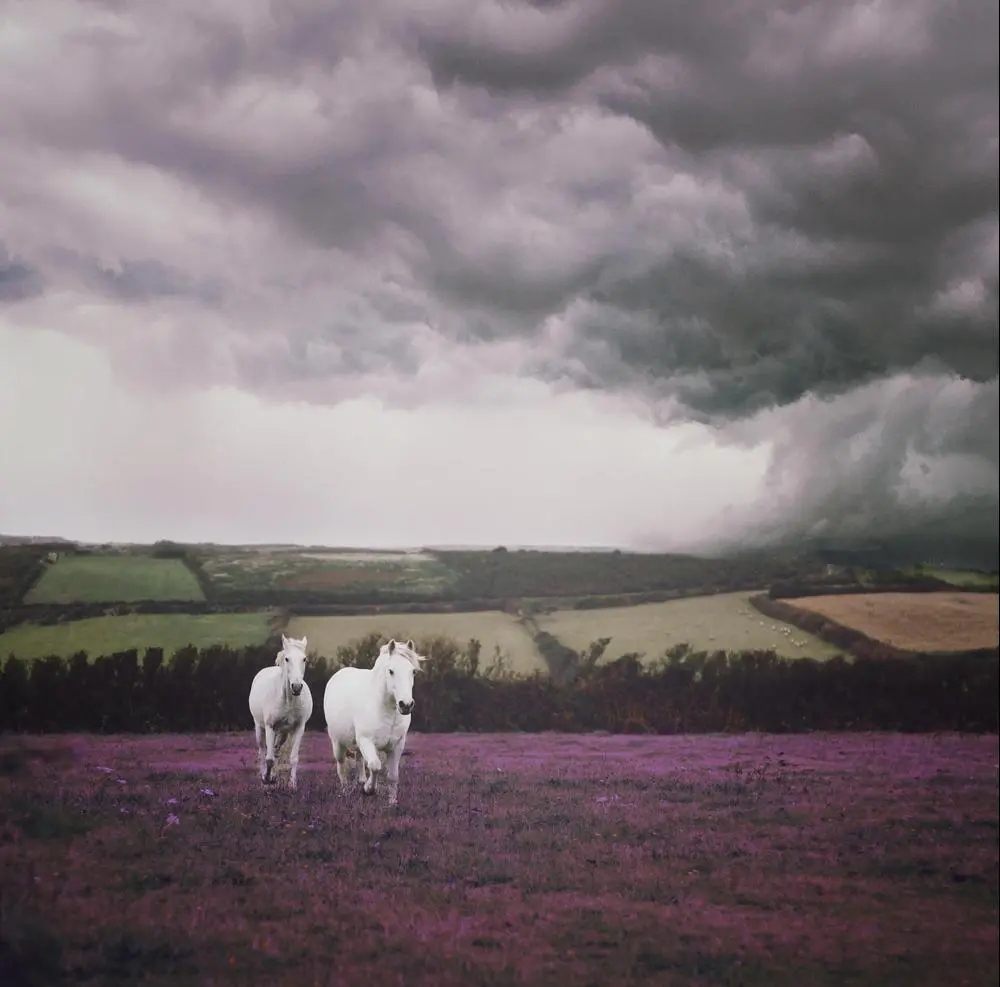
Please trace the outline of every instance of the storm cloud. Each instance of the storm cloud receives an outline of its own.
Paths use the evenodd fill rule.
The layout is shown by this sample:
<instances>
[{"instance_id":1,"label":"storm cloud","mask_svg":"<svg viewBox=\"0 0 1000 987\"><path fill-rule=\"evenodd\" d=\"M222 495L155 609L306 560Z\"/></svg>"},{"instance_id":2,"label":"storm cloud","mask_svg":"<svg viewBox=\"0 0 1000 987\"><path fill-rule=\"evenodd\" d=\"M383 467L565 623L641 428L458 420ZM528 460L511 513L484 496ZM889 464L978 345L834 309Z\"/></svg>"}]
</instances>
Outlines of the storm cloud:
<instances>
[{"instance_id":1,"label":"storm cloud","mask_svg":"<svg viewBox=\"0 0 1000 987\"><path fill-rule=\"evenodd\" d=\"M137 4L8 2L0 35L0 318L11 333L54 332L105 355L116 382L136 397L243 393L267 408L298 400L321 416L369 398L425 424L487 405L498 415L573 413L591 421L641 422L647 431L650 485L665 483L678 466L654 435L665 431L745 464L732 485L746 488L714 522L677 504L601 529L621 543L655 547L871 534L913 543L932 530L996 548L998 492L998 18L996 6L974 0L847 3L744 1L723 5L632 0L370 2L362 5L286 2ZM629 512L628 495L581 461L579 477L605 512ZM462 530L497 539L486 520ZM464 492L473 513L481 488Z\"/></svg>"}]
</instances>

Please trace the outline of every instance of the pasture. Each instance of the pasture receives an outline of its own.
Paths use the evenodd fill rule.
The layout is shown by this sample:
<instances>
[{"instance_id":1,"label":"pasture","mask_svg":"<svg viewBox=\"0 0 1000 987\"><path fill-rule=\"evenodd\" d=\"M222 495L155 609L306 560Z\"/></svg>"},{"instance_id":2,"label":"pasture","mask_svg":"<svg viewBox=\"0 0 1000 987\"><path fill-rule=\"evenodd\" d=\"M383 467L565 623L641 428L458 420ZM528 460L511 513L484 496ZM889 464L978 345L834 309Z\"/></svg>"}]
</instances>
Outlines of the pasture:
<instances>
[{"instance_id":1,"label":"pasture","mask_svg":"<svg viewBox=\"0 0 1000 987\"><path fill-rule=\"evenodd\" d=\"M286 633L294 637L308 636L310 652L334 658L338 649L376 631L403 641L411 638L417 641L438 635L452 638L464 646L470 638L477 638L482 645L481 666L489 665L497 646L506 656L510 670L518 674L530 674L535 671L547 672L547 667L528 631L511 615L498 611L483 611L470 613L353 615L330 617L292 617Z\"/></svg>"},{"instance_id":2,"label":"pasture","mask_svg":"<svg viewBox=\"0 0 1000 987\"><path fill-rule=\"evenodd\" d=\"M133 602L143 600L172 601L204 601L204 595L194 575L180 560L155 558L141 555L62 555L56 563L45 570L36 584L25 596L25 602L31 604L55 604Z\"/></svg>"},{"instance_id":3,"label":"pasture","mask_svg":"<svg viewBox=\"0 0 1000 987\"><path fill-rule=\"evenodd\" d=\"M821 614L847 627L861 631L871 638L907 650L922 652L948 652L994 648L1000 644L1000 622L998 618L998 595L986 593L936 592L932 593L892 593L818 596L785 601L801 609Z\"/></svg>"},{"instance_id":4,"label":"pasture","mask_svg":"<svg viewBox=\"0 0 1000 987\"><path fill-rule=\"evenodd\" d=\"M997 588L998 583L998 575L975 570L963 570L949 569L932 566L917 566L912 570L919 575L929 575L958 587L976 587L980 586Z\"/></svg>"},{"instance_id":5,"label":"pasture","mask_svg":"<svg viewBox=\"0 0 1000 987\"><path fill-rule=\"evenodd\" d=\"M202 569L220 596L273 590L338 595L370 592L374 590L391 590L417 598L438 592L450 584L454 574L432 555L416 552L398 552L359 550L345 551L266 546L268 547L221 549L200 557Z\"/></svg>"},{"instance_id":6,"label":"pasture","mask_svg":"<svg viewBox=\"0 0 1000 987\"><path fill-rule=\"evenodd\" d=\"M151 647L163 647L166 660L188 643L200 648L226 644L238 648L263 643L271 633L271 614L262 611L251 613L195 614L134 614L89 618L53 625L19 624L0 634L0 659L12 653L19 658L31 659L53 655L68 657L81 650L93 657L139 648L140 660L145 649Z\"/></svg>"},{"instance_id":7,"label":"pasture","mask_svg":"<svg viewBox=\"0 0 1000 987\"><path fill-rule=\"evenodd\" d=\"M627 653L640 652L647 662L657 658L674 645L686 642L696 651L772 649L780 656L826 659L842 652L829 644L791 625L763 616L747 602L752 593L740 592L688 598L659 603L605 609L556 611L535 618L539 629L549 632L570 648L582 652L597 638L610 637L611 641L602 661L611 661Z\"/></svg>"},{"instance_id":8,"label":"pasture","mask_svg":"<svg viewBox=\"0 0 1000 987\"><path fill-rule=\"evenodd\" d=\"M4 873L1 963L8 983L99 985L139 980L152 985L267 984L550 985L554 987L727 984L748 987L925 987L997 984L997 737L890 734L672 737L413 735L402 768L399 807L357 796L338 798L327 739L318 733L305 736L298 792L263 791L253 768L252 730L237 735L1 738L0 746L0 872Z\"/></svg>"}]
</instances>

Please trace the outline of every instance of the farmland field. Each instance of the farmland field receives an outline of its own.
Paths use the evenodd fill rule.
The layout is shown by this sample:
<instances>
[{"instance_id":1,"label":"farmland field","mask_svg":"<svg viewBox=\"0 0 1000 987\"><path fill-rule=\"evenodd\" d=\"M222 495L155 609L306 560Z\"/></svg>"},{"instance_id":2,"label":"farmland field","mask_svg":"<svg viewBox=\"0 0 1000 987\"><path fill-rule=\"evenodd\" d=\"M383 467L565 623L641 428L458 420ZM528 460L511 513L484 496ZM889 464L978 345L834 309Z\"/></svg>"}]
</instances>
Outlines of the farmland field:
<instances>
[{"instance_id":1,"label":"farmland field","mask_svg":"<svg viewBox=\"0 0 1000 987\"><path fill-rule=\"evenodd\" d=\"M56 655L67 657L82 650L94 657L137 648L141 654L147 647L162 647L167 658L188 643L200 648L225 644L238 648L261 643L268 637L270 615L264 611L256 613L179 615L169 614L133 614L82 619L54 625L20 624L0 634L0 660L12 653L21 659Z\"/></svg>"},{"instance_id":2,"label":"farmland field","mask_svg":"<svg viewBox=\"0 0 1000 987\"><path fill-rule=\"evenodd\" d=\"M845 626L859 630L874 639L908 651L941 652L996 648L1000 642L998 626L998 596L986 593L935 592L931 593L894 593L818 596L786 601L801 609L819 613Z\"/></svg>"},{"instance_id":3,"label":"farmland field","mask_svg":"<svg viewBox=\"0 0 1000 987\"><path fill-rule=\"evenodd\" d=\"M108 602L129 602L141 600L160 600L203 601L204 595L191 571L179 560L126 555L88 556L64 555L46 571L25 598L26 603L57 604Z\"/></svg>"},{"instance_id":4,"label":"farmland field","mask_svg":"<svg viewBox=\"0 0 1000 987\"><path fill-rule=\"evenodd\" d=\"M608 661L630 652L641 652L647 662L656 659L672 646L686 642L696 651L772 649L780 656L826 659L843 651L793 626L763 616L747 602L752 593L743 592L694 597L661 603L607 609L558 611L535 618L539 628L552 634L568 647L581 651L599 637L612 638L603 660Z\"/></svg>"},{"instance_id":5,"label":"farmland field","mask_svg":"<svg viewBox=\"0 0 1000 987\"><path fill-rule=\"evenodd\" d=\"M201 558L202 568L220 596L274 590L340 594L378 590L404 592L416 598L440 591L450 583L454 574L431 555L415 552L343 551L275 547L225 550L206 554Z\"/></svg>"},{"instance_id":6,"label":"farmland field","mask_svg":"<svg viewBox=\"0 0 1000 987\"><path fill-rule=\"evenodd\" d=\"M434 554L456 573L456 585L464 598L546 598L596 596L699 588L707 592L717 589L735 590L765 587L775 580L818 574L823 568L818 562L793 561L765 553L744 554L726 559L706 558L677 554L653 554L606 551L466 551L442 550Z\"/></svg>"},{"instance_id":7,"label":"farmland field","mask_svg":"<svg viewBox=\"0 0 1000 987\"><path fill-rule=\"evenodd\" d=\"M485 667L491 660L495 646L507 654L511 671L521 674L529 674L535 670L546 671L546 666L529 633L513 616L499 611L470 613L353 615L330 617L296 617L291 620L287 633L296 637L309 636L309 649L333 658L338 648L373 632L379 632L405 640L412 637L416 642L425 637L439 635L450 637L463 646L470 638L477 638L482 645L481 664Z\"/></svg>"},{"instance_id":8,"label":"farmland field","mask_svg":"<svg viewBox=\"0 0 1000 987\"><path fill-rule=\"evenodd\" d=\"M996 736L844 734L643 737L413 734L401 767L400 806L338 793L325 736L306 733L297 792L262 790L250 764L250 734L0 738L0 861L5 899L0 960L8 983L198 985L406 984L415 987L544 985L550 987L730 984L746 987L940 987L994 987L998 980Z\"/></svg>"}]
</instances>

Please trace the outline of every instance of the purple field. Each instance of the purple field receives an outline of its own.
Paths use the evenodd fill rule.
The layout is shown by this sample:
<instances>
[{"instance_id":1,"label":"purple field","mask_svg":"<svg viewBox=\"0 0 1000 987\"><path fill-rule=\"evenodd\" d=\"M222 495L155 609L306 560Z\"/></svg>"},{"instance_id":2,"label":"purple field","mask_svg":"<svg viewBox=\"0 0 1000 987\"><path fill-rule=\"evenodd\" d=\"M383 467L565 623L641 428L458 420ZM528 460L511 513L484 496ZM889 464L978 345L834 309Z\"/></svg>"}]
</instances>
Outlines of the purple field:
<instances>
[{"instance_id":1,"label":"purple field","mask_svg":"<svg viewBox=\"0 0 1000 987\"><path fill-rule=\"evenodd\" d=\"M394 985L741 985L854 987L996 985L998 978L998 742L995 736L850 734L630 737L591 735L413 735L402 765L399 808L357 795L340 798L324 734L306 734L299 791L262 790L251 766L251 730L239 735L0 738L0 982L5 984Z\"/></svg>"}]
</instances>

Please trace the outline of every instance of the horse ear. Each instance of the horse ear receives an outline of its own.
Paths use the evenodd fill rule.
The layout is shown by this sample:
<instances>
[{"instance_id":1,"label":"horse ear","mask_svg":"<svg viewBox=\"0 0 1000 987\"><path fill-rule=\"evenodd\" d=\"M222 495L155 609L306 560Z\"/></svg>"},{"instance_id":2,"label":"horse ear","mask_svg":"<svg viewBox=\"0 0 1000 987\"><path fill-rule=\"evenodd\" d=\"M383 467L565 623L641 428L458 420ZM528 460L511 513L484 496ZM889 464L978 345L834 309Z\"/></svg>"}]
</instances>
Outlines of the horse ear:
<instances>
[{"instance_id":1,"label":"horse ear","mask_svg":"<svg viewBox=\"0 0 1000 987\"><path fill-rule=\"evenodd\" d=\"M288 647L289 643L289 639L282 632L282 645L283 649Z\"/></svg>"},{"instance_id":2,"label":"horse ear","mask_svg":"<svg viewBox=\"0 0 1000 987\"><path fill-rule=\"evenodd\" d=\"M408 639L406 643L407 650L413 651L415 650L414 643L412 639Z\"/></svg>"},{"instance_id":3,"label":"horse ear","mask_svg":"<svg viewBox=\"0 0 1000 987\"><path fill-rule=\"evenodd\" d=\"M303 651L307 651L307 638L308 637L304 636L301 640L301 646Z\"/></svg>"},{"instance_id":4,"label":"horse ear","mask_svg":"<svg viewBox=\"0 0 1000 987\"><path fill-rule=\"evenodd\" d=\"M389 654L393 654L396 648L396 644L395 639L391 639L388 644L388 650Z\"/></svg>"}]
</instances>

